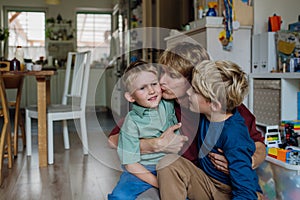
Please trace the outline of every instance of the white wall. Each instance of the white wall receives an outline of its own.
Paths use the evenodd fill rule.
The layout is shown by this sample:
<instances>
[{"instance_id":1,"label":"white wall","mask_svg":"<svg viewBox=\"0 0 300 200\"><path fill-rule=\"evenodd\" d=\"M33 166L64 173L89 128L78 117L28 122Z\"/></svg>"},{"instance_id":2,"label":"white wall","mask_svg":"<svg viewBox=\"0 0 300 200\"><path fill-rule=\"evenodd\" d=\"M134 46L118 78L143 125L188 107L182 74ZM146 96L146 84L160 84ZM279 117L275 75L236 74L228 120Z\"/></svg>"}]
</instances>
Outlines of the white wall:
<instances>
[{"instance_id":1,"label":"white wall","mask_svg":"<svg viewBox=\"0 0 300 200\"><path fill-rule=\"evenodd\" d=\"M281 16L283 22L281 28L284 29L288 29L288 24L297 22L298 20L298 15L300 15L300 0L254 0L254 26L253 33L256 34L264 32L267 32L268 24L268 18L269 16L273 16L274 12L276 15Z\"/></svg>"}]
</instances>

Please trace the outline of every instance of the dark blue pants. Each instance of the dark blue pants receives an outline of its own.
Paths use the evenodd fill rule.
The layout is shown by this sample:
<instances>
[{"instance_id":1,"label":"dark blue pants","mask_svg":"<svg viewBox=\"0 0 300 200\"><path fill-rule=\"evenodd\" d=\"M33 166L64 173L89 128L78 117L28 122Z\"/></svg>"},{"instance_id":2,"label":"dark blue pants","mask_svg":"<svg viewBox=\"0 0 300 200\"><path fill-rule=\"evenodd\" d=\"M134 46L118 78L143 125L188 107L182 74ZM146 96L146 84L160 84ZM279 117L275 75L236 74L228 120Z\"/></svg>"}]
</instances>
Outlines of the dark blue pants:
<instances>
[{"instance_id":1,"label":"dark blue pants","mask_svg":"<svg viewBox=\"0 0 300 200\"><path fill-rule=\"evenodd\" d=\"M114 189L111 194L108 194L108 200L134 200L136 199L138 195L147 190L153 186L143 181L134 175L130 173L124 169L124 171L121 175L119 181ZM143 166L146 168L153 174L156 176L156 170L155 165L150 165L152 166Z\"/></svg>"}]
</instances>

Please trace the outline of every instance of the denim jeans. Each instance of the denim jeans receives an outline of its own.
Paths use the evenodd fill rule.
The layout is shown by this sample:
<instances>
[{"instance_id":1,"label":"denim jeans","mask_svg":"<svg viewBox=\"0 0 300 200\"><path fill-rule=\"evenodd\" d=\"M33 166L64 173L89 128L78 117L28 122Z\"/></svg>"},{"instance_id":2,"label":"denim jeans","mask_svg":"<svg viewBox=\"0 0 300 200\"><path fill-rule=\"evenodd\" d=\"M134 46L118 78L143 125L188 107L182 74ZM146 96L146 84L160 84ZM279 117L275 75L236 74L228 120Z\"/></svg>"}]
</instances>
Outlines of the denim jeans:
<instances>
[{"instance_id":1,"label":"denim jeans","mask_svg":"<svg viewBox=\"0 0 300 200\"><path fill-rule=\"evenodd\" d=\"M124 171L121 175L119 181L114 189L111 194L108 194L108 200L125 200L123 199L130 200L134 200L136 199L138 195L147 190L153 186L143 181L131 173L124 169ZM147 169L153 174L156 176L156 167L155 165L151 165L149 166L143 166Z\"/></svg>"}]
</instances>

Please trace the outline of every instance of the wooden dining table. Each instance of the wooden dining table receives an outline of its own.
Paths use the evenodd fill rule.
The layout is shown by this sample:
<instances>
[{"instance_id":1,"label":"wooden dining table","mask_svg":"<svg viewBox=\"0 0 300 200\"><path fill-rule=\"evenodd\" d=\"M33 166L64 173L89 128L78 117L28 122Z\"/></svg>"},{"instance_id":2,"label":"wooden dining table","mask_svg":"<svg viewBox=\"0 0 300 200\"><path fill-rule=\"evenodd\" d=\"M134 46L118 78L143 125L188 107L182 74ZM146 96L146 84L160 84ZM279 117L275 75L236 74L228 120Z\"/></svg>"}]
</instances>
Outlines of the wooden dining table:
<instances>
[{"instance_id":1,"label":"wooden dining table","mask_svg":"<svg viewBox=\"0 0 300 200\"><path fill-rule=\"evenodd\" d=\"M3 78L7 78L17 76L35 76L37 83L37 96L38 118L38 148L39 166L42 167L47 167L48 165L47 139L47 107L50 103L50 82L51 76L56 75L57 73L55 69L50 69L52 70L30 71L2 71L1 73Z\"/></svg>"}]
</instances>

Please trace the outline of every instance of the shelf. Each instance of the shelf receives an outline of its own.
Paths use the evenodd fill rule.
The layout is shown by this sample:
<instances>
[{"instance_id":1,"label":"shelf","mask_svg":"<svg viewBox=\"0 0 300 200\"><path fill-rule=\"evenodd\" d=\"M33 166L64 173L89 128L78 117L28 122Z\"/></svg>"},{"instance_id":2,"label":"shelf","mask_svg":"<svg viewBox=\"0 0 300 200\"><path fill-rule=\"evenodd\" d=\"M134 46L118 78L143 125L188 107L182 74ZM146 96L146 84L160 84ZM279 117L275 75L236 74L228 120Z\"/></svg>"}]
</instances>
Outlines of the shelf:
<instances>
[{"instance_id":1,"label":"shelf","mask_svg":"<svg viewBox=\"0 0 300 200\"><path fill-rule=\"evenodd\" d=\"M300 73L295 72L293 73L265 73L249 74L249 78L258 78L265 79L270 78L270 79L274 78L279 79L277 78L288 79L300 79Z\"/></svg>"},{"instance_id":2,"label":"shelf","mask_svg":"<svg viewBox=\"0 0 300 200\"><path fill-rule=\"evenodd\" d=\"M56 43L63 44L66 43L64 44L74 43L74 40L47 40L48 43Z\"/></svg>"},{"instance_id":3,"label":"shelf","mask_svg":"<svg viewBox=\"0 0 300 200\"><path fill-rule=\"evenodd\" d=\"M280 121L285 120L296 120L298 117L298 93L300 90L300 73L261 73L257 74L249 74L249 109L253 112L257 119L257 123L267 124L272 125L276 124L279 125ZM262 85L258 81L270 82L270 86L266 87ZM277 80L277 86L273 85ZM277 102L276 105L270 105L275 102ZM259 84L259 88L254 85ZM271 119L267 117L272 116Z\"/></svg>"}]
</instances>

